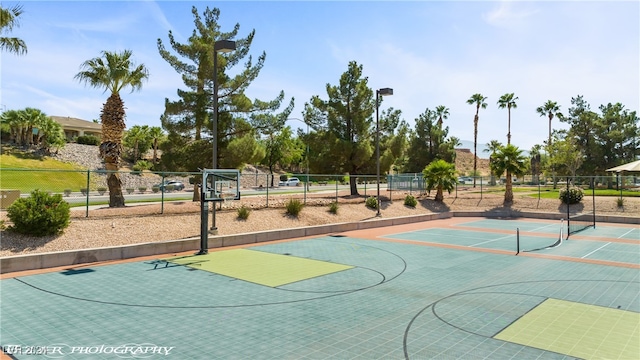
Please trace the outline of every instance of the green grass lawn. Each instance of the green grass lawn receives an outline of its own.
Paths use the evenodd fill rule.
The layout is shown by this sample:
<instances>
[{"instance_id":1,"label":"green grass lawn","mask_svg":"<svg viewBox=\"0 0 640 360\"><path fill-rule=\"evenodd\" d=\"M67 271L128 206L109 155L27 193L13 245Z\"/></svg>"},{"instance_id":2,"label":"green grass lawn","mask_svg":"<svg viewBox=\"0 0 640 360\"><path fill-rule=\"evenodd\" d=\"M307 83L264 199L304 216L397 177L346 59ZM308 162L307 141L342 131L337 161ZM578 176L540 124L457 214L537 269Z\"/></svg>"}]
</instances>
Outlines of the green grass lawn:
<instances>
[{"instance_id":1,"label":"green grass lawn","mask_svg":"<svg viewBox=\"0 0 640 360\"><path fill-rule=\"evenodd\" d=\"M79 167L71 164L65 163L45 157L41 157L4 147L0 157L0 189L5 190L20 190L21 193L28 193L36 189L54 192L62 192L66 189L70 189L76 191L86 187L87 176L86 171Z\"/></svg>"}]
</instances>

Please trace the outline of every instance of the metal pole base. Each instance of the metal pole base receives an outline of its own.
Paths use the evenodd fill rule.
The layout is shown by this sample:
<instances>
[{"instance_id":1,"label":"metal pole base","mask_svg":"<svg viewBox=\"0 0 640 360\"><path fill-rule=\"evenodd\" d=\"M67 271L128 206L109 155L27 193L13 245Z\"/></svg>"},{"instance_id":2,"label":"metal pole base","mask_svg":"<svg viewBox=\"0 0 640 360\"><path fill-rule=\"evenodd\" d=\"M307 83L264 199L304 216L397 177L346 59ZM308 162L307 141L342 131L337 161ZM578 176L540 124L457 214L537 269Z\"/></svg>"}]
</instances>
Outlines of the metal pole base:
<instances>
[{"instance_id":1,"label":"metal pole base","mask_svg":"<svg viewBox=\"0 0 640 360\"><path fill-rule=\"evenodd\" d=\"M201 250L195 253L195 255L204 255L208 254L208 250L204 249L205 250Z\"/></svg>"}]
</instances>

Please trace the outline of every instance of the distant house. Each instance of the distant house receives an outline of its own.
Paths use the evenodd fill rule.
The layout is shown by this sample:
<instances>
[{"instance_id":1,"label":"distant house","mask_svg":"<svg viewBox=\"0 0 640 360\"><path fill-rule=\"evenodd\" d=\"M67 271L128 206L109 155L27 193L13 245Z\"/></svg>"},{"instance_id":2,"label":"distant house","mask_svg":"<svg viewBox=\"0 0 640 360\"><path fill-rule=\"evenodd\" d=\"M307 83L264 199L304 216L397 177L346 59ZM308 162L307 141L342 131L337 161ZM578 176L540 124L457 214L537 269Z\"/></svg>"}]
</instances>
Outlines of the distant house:
<instances>
[{"instance_id":1,"label":"distant house","mask_svg":"<svg viewBox=\"0 0 640 360\"><path fill-rule=\"evenodd\" d=\"M70 141L79 136L91 135L101 138L102 125L100 123L96 123L76 118L57 116L50 116L52 119L61 125L65 134L66 139Z\"/></svg>"}]
</instances>

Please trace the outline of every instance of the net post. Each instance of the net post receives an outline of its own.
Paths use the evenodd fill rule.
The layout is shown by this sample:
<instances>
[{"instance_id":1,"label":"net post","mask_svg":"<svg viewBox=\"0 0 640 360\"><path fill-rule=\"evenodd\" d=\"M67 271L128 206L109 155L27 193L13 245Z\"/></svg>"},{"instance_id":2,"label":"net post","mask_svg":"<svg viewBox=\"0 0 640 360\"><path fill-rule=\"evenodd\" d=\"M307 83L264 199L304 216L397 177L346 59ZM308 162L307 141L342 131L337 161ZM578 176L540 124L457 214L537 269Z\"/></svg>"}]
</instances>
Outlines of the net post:
<instances>
[{"instance_id":1,"label":"net post","mask_svg":"<svg viewBox=\"0 0 640 360\"><path fill-rule=\"evenodd\" d=\"M570 234L570 205L568 200L566 203L567 211L566 216L567 214L567 240ZM569 189L569 177L567 177L566 180L566 191L568 197Z\"/></svg>"},{"instance_id":2,"label":"net post","mask_svg":"<svg viewBox=\"0 0 640 360\"><path fill-rule=\"evenodd\" d=\"M516 239L517 246L516 257L519 254L520 250L520 241L519 232L519 228L517 228Z\"/></svg>"},{"instance_id":3,"label":"net post","mask_svg":"<svg viewBox=\"0 0 640 360\"><path fill-rule=\"evenodd\" d=\"M595 192L595 177L593 176L591 177L592 189L592 202L593 222L593 226L595 230L596 224L596 211Z\"/></svg>"}]
</instances>

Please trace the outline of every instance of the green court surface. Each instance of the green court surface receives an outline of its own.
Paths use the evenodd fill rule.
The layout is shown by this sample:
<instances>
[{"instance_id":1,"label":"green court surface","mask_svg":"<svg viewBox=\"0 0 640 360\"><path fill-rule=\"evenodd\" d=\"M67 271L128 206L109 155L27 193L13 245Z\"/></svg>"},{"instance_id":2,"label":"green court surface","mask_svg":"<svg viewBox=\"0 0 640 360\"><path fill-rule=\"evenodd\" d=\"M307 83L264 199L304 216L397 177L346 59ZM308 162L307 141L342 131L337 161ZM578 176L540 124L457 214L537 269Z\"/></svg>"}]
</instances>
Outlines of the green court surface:
<instances>
[{"instance_id":1,"label":"green court surface","mask_svg":"<svg viewBox=\"0 0 640 360\"><path fill-rule=\"evenodd\" d=\"M215 252L200 256L194 256L171 258L165 260L172 263L186 265L196 269L203 270L262 285L275 287L332 273L349 269L354 267L321 261L265 252L243 249L232 250Z\"/></svg>"},{"instance_id":2,"label":"green court surface","mask_svg":"<svg viewBox=\"0 0 640 360\"><path fill-rule=\"evenodd\" d=\"M633 312L553 299L548 299L498 334L494 338L569 355L586 359L633 359L640 356L638 345L640 341L640 314Z\"/></svg>"},{"instance_id":3,"label":"green court surface","mask_svg":"<svg viewBox=\"0 0 640 360\"><path fill-rule=\"evenodd\" d=\"M443 248L418 241L414 243L391 241L400 238L420 238L415 232L398 231L387 238L365 238L365 233L349 232L350 236L321 236L302 240L259 244L241 249L222 249L203 256L170 257L101 266L78 266L60 271L0 280L0 345L4 347L54 346L57 353L50 356L14 354L15 359L120 359L125 358L172 359L550 359L599 358L608 348L640 353L637 324L640 311L640 273L637 268L477 251L473 247ZM427 228L421 236L464 244L493 240L484 233L463 230L429 233ZM523 342L526 332L550 340L558 330L572 334L555 336L565 340L563 348ZM556 248L539 252L551 255L593 242L568 240ZM537 317L550 316L555 313L554 326L541 327ZM600 340L589 344L578 339L596 337ZM611 244L589 256L595 256L611 246L632 244ZM571 308L565 311L554 305L558 302ZM532 238L553 241L553 235ZM598 318L590 313L603 313Z\"/></svg>"},{"instance_id":4,"label":"green court surface","mask_svg":"<svg viewBox=\"0 0 640 360\"><path fill-rule=\"evenodd\" d=\"M477 228L492 229L516 231L516 229L520 229L521 232L533 232L544 233L559 234L561 225L560 221L535 221L513 220L485 219L481 219L483 220L471 221L458 225L460 227L472 227Z\"/></svg>"}]
</instances>

